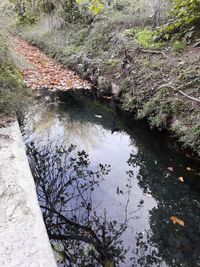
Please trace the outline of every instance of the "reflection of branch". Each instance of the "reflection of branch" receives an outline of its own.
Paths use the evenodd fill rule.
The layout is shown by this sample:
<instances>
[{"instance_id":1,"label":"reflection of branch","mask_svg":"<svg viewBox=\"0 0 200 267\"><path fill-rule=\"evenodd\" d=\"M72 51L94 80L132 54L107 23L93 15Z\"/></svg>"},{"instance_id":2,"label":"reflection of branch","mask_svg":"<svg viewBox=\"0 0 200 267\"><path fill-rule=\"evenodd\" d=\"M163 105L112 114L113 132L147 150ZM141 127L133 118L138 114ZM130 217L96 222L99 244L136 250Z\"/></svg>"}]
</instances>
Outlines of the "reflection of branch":
<instances>
[{"instance_id":1,"label":"reflection of branch","mask_svg":"<svg viewBox=\"0 0 200 267\"><path fill-rule=\"evenodd\" d=\"M91 243L94 247L99 253L102 257L107 258L110 256L107 253L106 249L102 247L102 244L99 244L88 236L90 236L90 233L87 233L83 236L82 234L81 236L77 234L73 233L62 235L63 234L56 235L58 234L51 234L50 232L49 237L50 239L57 240L71 240L82 241L91 245Z\"/></svg>"},{"instance_id":2,"label":"reflection of branch","mask_svg":"<svg viewBox=\"0 0 200 267\"><path fill-rule=\"evenodd\" d=\"M112 263L112 267L116 263L120 262L126 251L123 246L119 236L126 230L127 216L124 223L120 224L115 221L108 222L106 216L98 215L92 205L92 193L94 189L99 183L103 179L102 175L107 175L111 166L99 164L98 169L94 171L89 170L90 163L88 156L85 151L77 152L77 157L71 156L72 150L73 152L76 146L72 146L67 150L63 147L58 147L51 143L38 151L34 146L34 144L30 146L31 157L35 158L35 176L40 205L43 211L43 215L47 226L47 232L52 242L58 240L62 242L63 246L63 250L70 250L65 259L73 258L74 266L81 266L77 264L85 259L90 259L94 264L99 263L94 266L106 266L105 262L108 261ZM81 254L84 247L84 243L91 244L93 248L88 255Z\"/></svg>"},{"instance_id":3,"label":"reflection of branch","mask_svg":"<svg viewBox=\"0 0 200 267\"><path fill-rule=\"evenodd\" d=\"M67 224L76 228L76 230L72 232L63 234L57 234L51 233L50 229L48 227L47 230L50 239L57 240L68 240L66 241L72 240L81 241L87 243L91 245L91 243L96 250L99 254L100 254L102 259L110 259L111 256L110 256L109 252L105 246L100 240L95 233L91 228L91 227L79 224L72 221L68 219L63 215L59 212L52 208L49 208L44 206L40 206L41 208L49 211L54 213L54 214L58 215L59 218L63 220L65 224ZM79 229L83 230L83 233L78 234ZM62 226L61 222L59 226Z\"/></svg>"},{"instance_id":4,"label":"reflection of branch","mask_svg":"<svg viewBox=\"0 0 200 267\"><path fill-rule=\"evenodd\" d=\"M79 230L81 229L88 233L90 233L95 240L96 238L96 241L100 243L100 241L96 235L92 230L91 227L83 225L80 224L70 220L63 215L59 212L58 212L54 209L52 207L50 208L40 205L40 206L42 209L47 210L54 213L54 214L58 215L60 219L62 219L65 223L78 229Z\"/></svg>"}]
</instances>

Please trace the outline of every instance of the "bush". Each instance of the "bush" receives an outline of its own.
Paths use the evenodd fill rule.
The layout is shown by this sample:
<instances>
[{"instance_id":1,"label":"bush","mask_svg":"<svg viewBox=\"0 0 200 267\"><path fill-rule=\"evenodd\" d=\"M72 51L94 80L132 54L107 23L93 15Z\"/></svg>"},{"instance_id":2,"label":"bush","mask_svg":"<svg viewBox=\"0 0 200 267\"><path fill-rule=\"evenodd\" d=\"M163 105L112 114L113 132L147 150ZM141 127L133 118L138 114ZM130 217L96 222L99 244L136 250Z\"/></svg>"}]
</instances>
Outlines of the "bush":
<instances>
[{"instance_id":1,"label":"bush","mask_svg":"<svg viewBox=\"0 0 200 267\"><path fill-rule=\"evenodd\" d=\"M151 127L156 127L161 129L167 126L169 121L174 117L179 115L182 111L183 107L182 102L172 96L167 88L163 88L163 89L159 91L151 98L144 104L143 109L139 112L138 113L138 118L142 118L147 117Z\"/></svg>"},{"instance_id":2,"label":"bush","mask_svg":"<svg viewBox=\"0 0 200 267\"><path fill-rule=\"evenodd\" d=\"M140 29L135 28L131 28L124 31L125 35L128 36L134 37L135 41L140 45L145 48L160 48L166 45L165 44L164 42L159 42L154 40L154 31L149 30L148 28Z\"/></svg>"},{"instance_id":3,"label":"bush","mask_svg":"<svg viewBox=\"0 0 200 267\"><path fill-rule=\"evenodd\" d=\"M200 155L200 128L199 117L194 119L197 119L193 121L192 122L190 126L186 132L182 133L182 136L180 140L183 142L185 147L190 147ZM194 123L194 121L196 122L198 123Z\"/></svg>"},{"instance_id":4,"label":"bush","mask_svg":"<svg viewBox=\"0 0 200 267\"><path fill-rule=\"evenodd\" d=\"M20 111L21 109L22 103L24 100L25 92L22 78L20 74L16 69L11 59L8 43L8 38L4 36L1 32L0 37L0 112L9 113L9 114Z\"/></svg>"},{"instance_id":5,"label":"bush","mask_svg":"<svg viewBox=\"0 0 200 267\"><path fill-rule=\"evenodd\" d=\"M183 38L188 42L189 42L197 36L199 36L200 11L200 1L198 0L173 0L173 6L172 10L171 15L173 18L170 23L169 23L161 28L160 29L158 35L163 39L169 39L173 38L174 34L178 34L178 36Z\"/></svg>"},{"instance_id":6,"label":"bush","mask_svg":"<svg viewBox=\"0 0 200 267\"><path fill-rule=\"evenodd\" d=\"M37 21L37 17L32 13L28 11L24 12L19 18L19 25L31 25L36 23Z\"/></svg>"},{"instance_id":7,"label":"bush","mask_svg":"<svg viewBox=\"0 0 200 267\"><path fill-rule=\"evenodd\" d=\"M149 30L146 27L145 29L136 31L135 34L135 39L138 43L139 44L145 48L148 48L152 46L153 44L153 32Z\"/></svg>"},{"instance_id":8,"label":"bush","mask_svg":"<svg viewBox=\"0 0 200 267\"><path fill-rule=\"evenodd\" d=\"M186 48L186 44L183 42L177 40L173 42L172 45L172 50L176 53L178 53L182 51Z\"/></svg>"}]
</instances>

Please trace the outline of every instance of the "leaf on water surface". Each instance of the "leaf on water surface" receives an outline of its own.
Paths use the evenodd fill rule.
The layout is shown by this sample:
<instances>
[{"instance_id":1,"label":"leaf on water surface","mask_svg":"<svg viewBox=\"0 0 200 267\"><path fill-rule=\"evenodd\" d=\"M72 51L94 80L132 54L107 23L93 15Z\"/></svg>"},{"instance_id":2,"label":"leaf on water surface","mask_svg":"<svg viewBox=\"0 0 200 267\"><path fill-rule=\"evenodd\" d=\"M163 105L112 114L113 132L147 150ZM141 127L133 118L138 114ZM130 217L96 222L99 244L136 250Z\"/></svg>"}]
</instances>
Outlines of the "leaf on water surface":
<instances>
[{"instance_id":1,"label":"leaf on water surface","mask_svg":"<svg viewBox=\"0 0 200 267\"><path fill-rule=\"evenodd\" d=\"M184 221L183 221L177 217L175 216L171 216L170 219L173 223L174 224L178 224L184 227L185 226Z\"/></svg>"},{"instance_id":2,"label":"leaf on water surface","mask_svg":"<svg viewBox=\"0 0 200 267\"><path fill-rule=\"evenodd\" d=\"M113 96L103 96L103 98L109 100L113 99Z\"/></svg>"},{"instance_id":3,"label":"leaf on water surface","mask_svg":"<svg viewBox=\"0 0 200 267\"><path fill-rule=\"evenodd\" d=\"M184 177L180 176L178 179L179 181L184 182Z\"/></svg>"},{"instance_id":4,"label":"leaf on water surface","mask_svg":"<svg viewBox=\"0 0 200 267\"><path fill-rule=\"evenodd\" d=\"M168 167L167 169L172 172L174 171L173 167Z\"/></svg>"},{"instance_id":5,"label":"leaf on water surface","mask_svg":"<svg viewBox=\"0 0 200 267\"><path fill-rule=\"evenodd\" d=\"M96 118L102 118L102 115L96 115L98 114L94 115Z\"/></svg>"}]
</instances>

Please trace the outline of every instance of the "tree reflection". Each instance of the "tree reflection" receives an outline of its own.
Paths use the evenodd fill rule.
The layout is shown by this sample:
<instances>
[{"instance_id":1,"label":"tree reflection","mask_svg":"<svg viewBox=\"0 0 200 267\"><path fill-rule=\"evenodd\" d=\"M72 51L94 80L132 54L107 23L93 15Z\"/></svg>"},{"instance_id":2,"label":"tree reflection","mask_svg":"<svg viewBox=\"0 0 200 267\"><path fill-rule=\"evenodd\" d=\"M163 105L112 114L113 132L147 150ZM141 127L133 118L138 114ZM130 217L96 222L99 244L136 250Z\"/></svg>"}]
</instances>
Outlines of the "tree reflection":
<instances>
[{"instance_id":1,"label":"tree reflection","mask_svg":"<svg viewBox=\"0 0 200 267\"><path fill-rule=\"evenodd\" d=\"M77 152L72 144L67 150L62 146L57 147L50 143L45 147L36 148L33 142L27 145L30 161L34 166L33 170L39 199L51 244L57 255L59 266L70 266L119 267L123 266L142 267L180 266L189 267L199 266L200 255L199 251L200 243L199 237L200 231L199 225L200 213L200 196L182 183L167 170L166 165L158 164L158 159L147 153L143 153L139 150L137 154L131 154L128 163L130 170L128 174L127 192L125 192L127 197L124 220L120 223L110 218L107 210L100 211L94 204L93 197L97 188L109 172L111 166L99 164L96 169L90 163L89 158L85 151ZM144 192L157 200L157 205L149 213L150 231L136 233L136 247L132 246L129 250L125 247L123 237L124 232L128 231L130 218L133 214L128 207L131 187L131 181L134 177L133 168L140 167L137 179L139 185ZM174 215L180 217L185 223L185 227L173 224L169 218ZM123 193L116 184L118 197Z\"/></svg>"},{"instance_id":2,"label":"tree reflection","mask_svg":"<svg viewBox=\"0 0 200 267\"><path fill-rule=\"evenodd\" d=\"M110 166L99 164L95 171L92 168L88 156L85 151L79 152L75 152L75 146L71 145L67 150L63 146L57 147L50 144L39 149L35 147L33 142L27 146L30 163L32 162L34 166L33 170L39 201L51 243L58 256L58 260L61 266L103 266L107 267L120 266L120 262L124 262L126 251L121 238L122 233L126 230L128 221L127 212L122 224L114 220L110 220L106 208L100 215L93 205L92 196L96 187L98 187L104 176L109 174Z\"/></svg>"},{"instance_id":3,"label":"tree reflection","mask_svg":"<svg viewBox=\"0 0 200 267\"><path fill-rule=\"evenodd\" d=\"M140 166L140 169L138 179L140 187L143 188L144 192L153 196L157 201L157 207L154 207L150 212L150 220L151 232L145 233L139 233L137 237L137 245L139 249L136 253L138 257L138 262L139 266L160 266L159 259L163 259L165 262L164 266L172 266L177 267L181 266L188 267L200 266L200 238L199 240L200 232L199 222L200 220L200 198L199 194L191 189L189 180L185 185L178 181L178 173L170 173L167 169L166 165L157 164L157 159L148 156L148 153L139 154L130 156L128 163L131 167L136 166ZM170 217L174 215L177 216L185 222L185 228L177 224L175 225L170 221ZM155 250L149 253L149 247L155 247ZM190 175L194 177L195 174L187 174L187 180ZM197 184L200 179L196 179ZM144 251L143 255L140 254Z\"/></svg>"}]
</instances>

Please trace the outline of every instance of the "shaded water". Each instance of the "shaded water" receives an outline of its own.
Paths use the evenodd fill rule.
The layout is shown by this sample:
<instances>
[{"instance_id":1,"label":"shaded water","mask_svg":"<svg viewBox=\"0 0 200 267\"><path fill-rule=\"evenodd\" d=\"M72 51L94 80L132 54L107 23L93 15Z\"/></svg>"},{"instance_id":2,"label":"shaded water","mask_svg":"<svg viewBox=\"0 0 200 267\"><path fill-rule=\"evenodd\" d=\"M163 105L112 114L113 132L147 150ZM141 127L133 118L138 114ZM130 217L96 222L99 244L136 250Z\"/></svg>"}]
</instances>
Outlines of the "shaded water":
<instances>
[{"instance_id":1,"label":"shaded water","mask_svg":"<svg viewBox=\"0 0 200 267\"><path fill-rule=\"evenodd\" d=\"M189 266L193 267L200 266L200 170L198 165L173 151L158 133L152 132L129 118L119 114L108 106L96 101L83 98L78 100L72 97L64 103L60 104L43 103L35 105L27 114L24 120L22 130L31 167L35 178L39 200L50 239L58 261L59 266L104 266L108 267L117 266ZM175 216L183 221L185 225L173 224L169 217ZM180 182L179 177L183 177L184 183Z\"/></svg>"}]
</instances>

